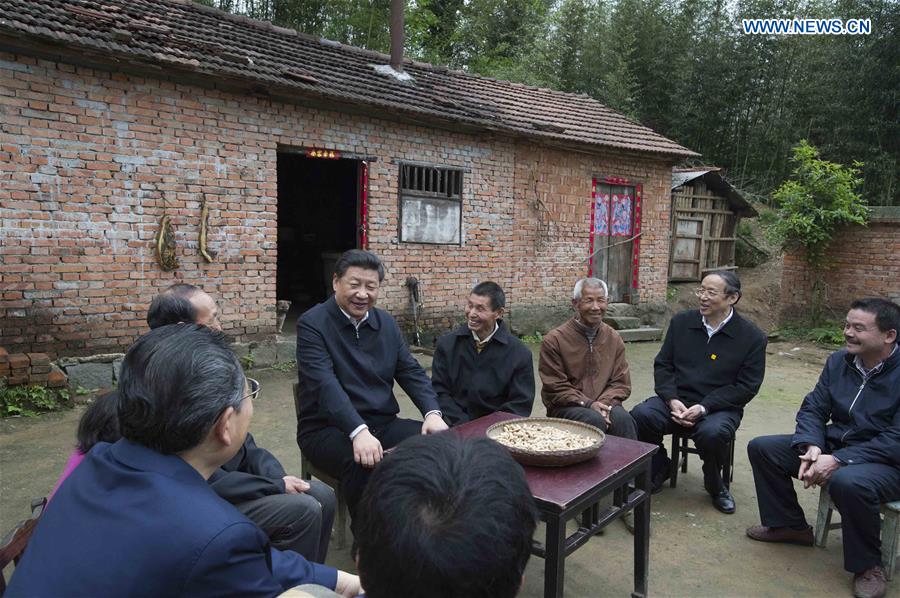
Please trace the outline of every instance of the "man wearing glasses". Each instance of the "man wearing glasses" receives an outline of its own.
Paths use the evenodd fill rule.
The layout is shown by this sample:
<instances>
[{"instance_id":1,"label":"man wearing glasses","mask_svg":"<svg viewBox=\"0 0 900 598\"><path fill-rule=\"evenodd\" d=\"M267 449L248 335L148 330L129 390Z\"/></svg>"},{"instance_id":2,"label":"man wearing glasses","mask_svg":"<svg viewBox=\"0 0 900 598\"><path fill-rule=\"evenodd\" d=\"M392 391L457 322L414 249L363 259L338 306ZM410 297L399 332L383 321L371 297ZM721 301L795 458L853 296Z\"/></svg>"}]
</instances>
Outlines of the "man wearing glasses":
<instances>
[{"instance_id":1,"label":"man wearing glasses","mask_svg":"<svg viewBox=\"0 0 900 598\"><path fill-rule=\"evenodd\" d=\"M286 473L280 462L267 450L257 446L253 437L248 433L245 441L233 457L212 474L208 481L212 489L260 527L269 537L274 547L280 550L293 550L313 562L323 563L326 557L335 513L336 499L332 488L317 480L306 481ZM194 285L176 284L154 298L148 311L147 321L151 329L178 322L197 323L221 332L216 303L209 295ZM248 378L252 399L256 398L260 390L259 382Z\"/></svg>"},{"instance_id":2,"label":"man wearing glasses","mask_svg":"<svg viewBox=\"0 0 900 598\"><path fill-rule=\"evenodd\" d=\"M690 435L703 462L704 484L715 508L726 514L735 513L735 502L722 477L722 468L728 458L727 445L740 424L744 407L758 392L764 377L767 336L752 323L738 314L733 307L741 297L741 281L733 271L720 270L707 274L696 291L700 310L686 310L674 316L670 323L663 345L654 362L655 395L632 409L640 440L661 446L652 461L653 492L658 492L669 475L671 462L662 443L664 435L679 431Z\"/></svg>"}]
</instances>

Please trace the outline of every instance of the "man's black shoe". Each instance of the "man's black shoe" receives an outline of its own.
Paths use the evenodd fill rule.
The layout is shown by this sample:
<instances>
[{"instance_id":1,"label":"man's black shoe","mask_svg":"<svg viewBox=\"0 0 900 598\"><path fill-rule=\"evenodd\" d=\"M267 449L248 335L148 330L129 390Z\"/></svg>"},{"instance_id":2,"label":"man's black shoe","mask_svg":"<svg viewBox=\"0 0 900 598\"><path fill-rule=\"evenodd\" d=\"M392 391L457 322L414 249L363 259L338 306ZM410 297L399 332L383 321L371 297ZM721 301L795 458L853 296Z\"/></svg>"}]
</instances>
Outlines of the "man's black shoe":
<instances>
[{"instance_id":1,"label":"man's black shoe","mask_svg":"<svg viewBox=\"0 0 900 598\"><path fill-rule=\"evenodd\" d=\"M665 483L670 477L670 467L664 467L655 472L652 476L651 481L651 494L657 494L662 491Z\"/></svg>"},{"instance_id":2,"label":"man's black shoe","mask_svg":"<svg viewBox=\"0 0 900 598\"><path fill-rule=\"evenodd\" d=\"M711 494L713 504L716 509L725 514L733 514L736 509L735 501L728 489L724 488L717 494Z\"/></svg>"}]
</instances>

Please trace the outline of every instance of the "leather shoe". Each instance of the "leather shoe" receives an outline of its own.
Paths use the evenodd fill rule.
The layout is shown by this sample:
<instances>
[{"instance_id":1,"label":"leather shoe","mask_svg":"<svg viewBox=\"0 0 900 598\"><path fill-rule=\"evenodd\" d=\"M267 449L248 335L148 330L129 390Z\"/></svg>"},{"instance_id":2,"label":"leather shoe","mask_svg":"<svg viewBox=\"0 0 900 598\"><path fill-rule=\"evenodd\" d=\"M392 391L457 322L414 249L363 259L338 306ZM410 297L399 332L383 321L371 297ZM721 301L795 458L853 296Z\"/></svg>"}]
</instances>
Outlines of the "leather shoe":
<instances>
[{"instance_id":1,"label":"leather shoe","mask_svg":"<svg viewBox=\"0 0 900 598\"><path fill-rule=\"evenodd\" d=\"M795 544L805 546L813 546L814 542L814 536L812 528L808 526L803 530L796 530L789 527L768 527L760 525L756 525L746 529L746 535L752 539L763 542L784 543Z\"/></svg>"},{"instance_id":2,"label":"leather shoe","mask_svg":"<svg viewBox=\"0 0 900 598\"><path fill-rule=\"evenodd\" d=\"M855 598L881 598L885 595L886 589L886 578L884 569L880 566L875 566L863 572L855 574L853 585L853 594Z\"/></svg>"},{"instance_id":3,"label":"leather shoe","mask_svg":"<svg viewBox=\"0 0 900 598\"><path fill-rule=\"evenodd\" d=\"M724 488L715 494L711 494L713 504L716 509L725 514L732 514L735 512L736 508L734 499L728 489Z\"/></svg>"},{"instance_id":4,"label":"leather shoe","mask_svg":"<svg viewBox=\"0 0 900 598\"><path fill-rule=\"evenodd\" d=\"M652 475L651 484L651 494L657 494L662 491L666 481L670 479L670 469L667 467L661 469Z\"/></svg>"}]
</instances>

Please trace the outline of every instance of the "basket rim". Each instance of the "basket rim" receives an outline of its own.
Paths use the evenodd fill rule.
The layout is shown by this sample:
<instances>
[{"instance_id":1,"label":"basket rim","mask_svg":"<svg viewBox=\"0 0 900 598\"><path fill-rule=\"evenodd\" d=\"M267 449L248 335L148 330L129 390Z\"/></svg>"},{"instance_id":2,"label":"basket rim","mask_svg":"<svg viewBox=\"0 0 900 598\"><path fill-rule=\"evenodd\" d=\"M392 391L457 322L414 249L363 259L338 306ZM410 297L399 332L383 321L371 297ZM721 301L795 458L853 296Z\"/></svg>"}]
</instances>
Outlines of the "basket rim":
<instances>
[{"instance_id":1,"label":"basket rim","mask_svg":"<svg viewBox=\"0 0 900 598\"><path fill-rule=\"evenodd\" d=\"M563 457L582 454L598 450L605 444L606 434L598 428L589 424L563 418L543 417L522 417L494 423L485 430L485 436L504 447L512 453L529 456ZM509 446L489 437L492 431L512 424L531 423L539 424L548 422L557 423L582 428L594 434L599 435L598 442L587 447L550 451L538 451Z\"/></svg>"}]
</instances>

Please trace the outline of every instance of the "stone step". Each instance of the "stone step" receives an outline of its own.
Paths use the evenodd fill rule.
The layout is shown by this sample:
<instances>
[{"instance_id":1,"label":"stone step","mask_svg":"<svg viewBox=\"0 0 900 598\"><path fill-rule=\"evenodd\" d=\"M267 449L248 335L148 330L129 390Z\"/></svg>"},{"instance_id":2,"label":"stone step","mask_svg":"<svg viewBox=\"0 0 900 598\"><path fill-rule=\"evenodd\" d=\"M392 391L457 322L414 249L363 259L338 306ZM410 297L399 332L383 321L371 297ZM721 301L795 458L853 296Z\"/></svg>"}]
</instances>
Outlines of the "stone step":
<instances>
[{"instance_id":1,"label":"stone step","mask_svg":"<svg viewBox=\"0 0 900 598\"><path fill-rule=\"evenodd\" d=\"M613 328L617 330L636 329L640 327L641 325L640 319L636 317L618 316L607 316L603 320Z\"/></svg>"},{"instance_id":2,"label":"stone step","mask_svg":"<svg viewBox=\"0 0 900 598\"><path fill-rule=\"evenodd\" d=\"M644 327L645 328L640 328L621 330L619 333L624 342L655 341L662 339L662 329L658 328Z\"/></svg>"}]
</instances>

